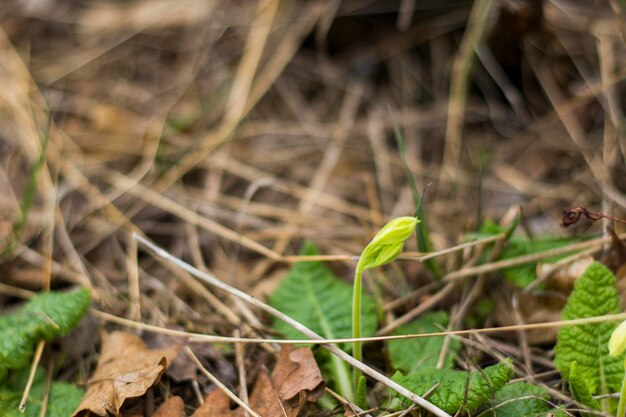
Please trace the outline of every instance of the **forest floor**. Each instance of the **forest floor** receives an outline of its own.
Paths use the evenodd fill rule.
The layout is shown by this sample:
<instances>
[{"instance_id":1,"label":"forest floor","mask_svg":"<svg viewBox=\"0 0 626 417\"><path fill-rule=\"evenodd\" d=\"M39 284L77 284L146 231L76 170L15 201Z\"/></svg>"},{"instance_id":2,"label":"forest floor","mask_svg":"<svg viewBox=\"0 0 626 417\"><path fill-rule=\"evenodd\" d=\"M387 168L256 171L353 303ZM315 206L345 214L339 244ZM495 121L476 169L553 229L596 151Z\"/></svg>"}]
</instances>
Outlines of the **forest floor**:
<instances>
[{"instance_id":1,"label":"forest floor","mask_svg":"<svg viewBox=\"0 0 626 417\"><path fill-rule=\"evenodd\" d=\"M623 115L626 23L620 1L520 0L494 1L258 1L152 0L77 2L69 0L6 1L0 4L0 301L7 313L37 292L84 287L91 291L92 307L71 337L48 343L37 361L57 379L88 389L108 339L122 347L140 343L134 362L154 351L174 364L122 403L121 416L152 416L164 401L177 395L189 416L221 385L253 405L255 385L277 393L260 381L267 369L279 374L278 344L237 339L281 339L285 333L264 302L284 310L277 294L287 275L326 273L351 287L357 258L379 229L391 218L419 214L418 236L429 235L425 243L410 237L396 262L365 272L364 292L372 297L377 322L369 334L383 339L365 344L365 364L389 377L398 369L384 338L426 314L445 314L430 332L515 326L504 332L477 332L438 339L439 369L451 344L460 340L449 365L456 370L484 369L511 357L514 381L532 382L546 391L545 402L572 416L579 410L554 362L558 324L575 280L594 258L602 261L624 285L626 252L620 245L624 224L583 212L573 213L576 225L561 227L563 210L577 207L623 219L626 213L626 120ZM323 385L289 385L301 401L261 415L342 415L354 402L328 374L322 347L313 347L316 360L327 386L324 398L304 405ZM387 384L368 376L366 406L372 416L405 410L418 416L422 409L394 406ZM195 416L245 415L226 398L220 407ZM297 309L314 310L303 287L301 298L292 293ZM190 333L226 337L210 343ZM458 413L476 416L467 407ZM225 285L206 283L212 277Z\"/></svg>"}]
</instances>

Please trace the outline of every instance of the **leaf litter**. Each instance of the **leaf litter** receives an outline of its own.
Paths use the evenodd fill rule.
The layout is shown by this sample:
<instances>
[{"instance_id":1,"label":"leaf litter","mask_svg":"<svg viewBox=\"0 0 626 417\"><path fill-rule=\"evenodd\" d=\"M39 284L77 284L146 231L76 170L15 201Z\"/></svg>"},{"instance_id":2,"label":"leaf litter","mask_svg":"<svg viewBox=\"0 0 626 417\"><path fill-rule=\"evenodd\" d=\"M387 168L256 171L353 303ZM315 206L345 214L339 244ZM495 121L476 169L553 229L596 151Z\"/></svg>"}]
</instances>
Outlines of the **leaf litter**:
<instances>
[{"instance_id":1,"label":"leaf litter","mask_svg":"<svg viewBox=\"0 0 626 417\"><path fill-rule=\"evenodd\" d=\"M314 402L323 395L325 384L319 368L310 349L305 347L295 347L283 344L271 377L266 369L262 369L258 375L249 399L249 406L260 415L266 417L296 417L307 402ZM216 388L204 399L204 403L193 413L191 417L243 417L248 414L242 407L232 409L232 399L223 391ZM180 399L173 397L160 407L157 411L163 417L184 417Z\"/></svg>"},{"instance_id":2,"label":"leaf litter","mask_svg":"<svg viewBox=\"0 0 626 417\"><path fill-rule=\"evenodd\" d=\"M118 331L102 334L102 346L96 369L88 382L85 397L71 417L80 417L118 415L122 406L127 399L141 396L160 379L167 367L179 353L181 346L174 346L166 349L150 350L140 338L128 333Z\"/></svg>"},{"instance_id":3,"label":"leaf litter","mask_svg":"<svg viewBox=\"0 0 626 417\"><path fill-rule=\"evenodd\" d=\"M142 232L172 253L252 294L272 294L289 268L306 240L314 241L337 282L346 283L356 255L387 218L415 213L411 192L433 183L420 209L428 219L428 241L409 245L406 259L367 276L368 322L382 325L437 309L449 312L448 329L550 321L557 317L586 265L567 271L570 258L549 265L539 260L473 273L471 267L494 266L482 256L488 246L473 242L461 250L452 250L467 235L515 204L523 205L523 223L516 248L507 240L503 254L534 255L521 247L544 236L570 236L603 233L599 226L580 219L613 221L618 229L590 247L593 257L610 241L601 259L616 274L618 289L625 286L623 217L625 206L623 117L619 108L624 58L621 15L605 5L549 0L541 2L493 2L484 27L471 26L466 2L426 11L409 7L381 13L349 0L329 4L318 2L207 2L139 1L78 4L64 0L0 3L0 193L0 246L16 250L1 260L0 304L9 312L23 289L39 291L47 279L57 291L75 285L91 288L97 307L119 317L133 317L162 328L180 328L197 333L269 338L282 336L266 326L270 319L220 293L191 291L178 271L131 252L131 233ZM584 363L572 365L567 384L555 374L552 351L555 329L538 331L543 338L524 332L462 338L460 351L445 338L435 341L450 354L442 364L476 373L507 357L513 358L516 376L537 384L507 384L476 410L481 415L514 415L551 412L550 400L576 413L572 397L593 408ZM45 329L47 344L34 380L28 414L49 394L48 416L65 415L55 400L58 385L83 386L99 363L95 338L65 360L65 344ZM270 345L247 345L243 354L219 343L197 355L228 386L249 385L274 394L273 377L263 370L276 357ZM150 386L133 415L145 415L173 394L180 394L191 413L212 387L187 364L177 379L161 373L158 357L152 370L164 383ZM43 334L37 329L20 346L19 369L9 368L5 390L19 397L28 378L23 368ZM390 364L385 341L365 344L365 362L390 374L400 362ZM388 397L382 385L368 379L368 402L383 413ZM432 256L441 272L413 261L423 249L448 252ZM328 358L315 349L316 358L332 391L334 382L327 369ZM467 96L449 91L452 61L456 86L468 80ZM54 115L48 146L41 152L48 114ZM439 274L466 273L456 283L441 284ZM468 99L461 118L444 110ZM563 219L571 228L559 231L557 224L563 207L572 207ZM322 399L312 413L329 413L333 406ZM29 183L38 185L32 204L27 205ZM403 136L402 149L393 142L394 131ZM27 325L47 322L46 315L39 315ZM442 396L446 391L436 386L431 394ZM3 329L1 336L25 334ZM173 413L180 411L180 402L173 400ZM34 168L45 158L40 174ZM518 316L512 300L520 301ZM547 278L534 288L537 277Z\"/></svg>"}]
</instances>

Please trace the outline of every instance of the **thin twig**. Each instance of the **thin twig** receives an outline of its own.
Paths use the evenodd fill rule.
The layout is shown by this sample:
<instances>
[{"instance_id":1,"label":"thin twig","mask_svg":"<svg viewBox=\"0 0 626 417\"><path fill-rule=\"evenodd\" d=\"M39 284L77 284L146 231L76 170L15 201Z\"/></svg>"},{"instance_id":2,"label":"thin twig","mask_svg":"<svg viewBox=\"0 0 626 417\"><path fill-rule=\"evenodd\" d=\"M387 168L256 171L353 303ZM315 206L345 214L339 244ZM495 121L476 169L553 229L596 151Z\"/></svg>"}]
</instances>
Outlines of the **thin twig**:
<instances>
[{"instance_id":1,"label":"thin twig","mask_svg":"<svg viewBox=\"0 0 626 417\"><path fill-rule=\"evenodd\" d=\"M32 386L37 368L41 358L45 344L45 340L41 340L38 344L36 348L34 357L32 362L30 371L27 382L18 407L19 410L22 414L25 411L27 402Z\"/></svg>"},{"instance_id":2,"label":"thin twig","mask_svg":"<svg viewBox=\"0 0 626 417\"><path fill-rule=\"evenodd\" d=\"M313 344L318 345L350 343L356 341L360 341L364 343L384 341L447 336L451 335L462 336L473 335L485 333L494 333L575 326L612 321L618 321L626 319L626 313L613 314L573 320L563 320L528 324L481 328L418 334L393 335L356 338L318 339L276 339L254 338L238 338L225 336L211 335L181 331L133 321L91 308L89 313L103 320L131 328L140 329L155 333L188 338L190 342L209 343L254 343L297 344Z\"/></svg>"},{"instance_id":3,"label":"thin twig","mask_svg":"<svg viewBox=\"0 0 626 417\"><path fill-rule=\"evenodd\" d=\"M137 241L131 237L128 240L126 263L128 280L128 289L130 306L128 312L128 317L135 320L141 320L141 298L139 276L139 271L137 255Z\"/></svg>"}]
</instances>

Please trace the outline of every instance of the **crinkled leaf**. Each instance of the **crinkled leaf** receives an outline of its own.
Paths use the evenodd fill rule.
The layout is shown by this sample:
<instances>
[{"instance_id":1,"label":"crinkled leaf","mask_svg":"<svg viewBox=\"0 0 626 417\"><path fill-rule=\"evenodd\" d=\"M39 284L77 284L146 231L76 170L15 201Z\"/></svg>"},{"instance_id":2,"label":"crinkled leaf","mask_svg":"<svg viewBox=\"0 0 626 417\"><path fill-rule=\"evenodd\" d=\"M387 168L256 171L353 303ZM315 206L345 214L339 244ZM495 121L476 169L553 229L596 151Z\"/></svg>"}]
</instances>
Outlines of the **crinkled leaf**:
<instances>
[{"instance_id":1,"label":"crinkled leaf","mask_svg":"<svg viewBox=\"0 0 626 417\"><path fill-rule=\"evenodd\" d=\"M489 407L478 416L492 417L494 409L496 417L545 417L550 411L549 396L544 387L523 382L515 382L517 383L508 384L495 394L495 406Z\"/></svg>"},{"instance_id":2,"label":"crinkled leaf","mask_svg":"<svg viewBox=\"0 0 626 417\"><path fill-rule=\"evenodd\" d=\"M37 370L27 403L26 409L24 414L20 413L18 407L28 376L29 368L25 368L12 374L0 388L0 414L4 417L39 417L42 403L45 395L46 387L46 376L42 369ZM65 417L70 416L80 402L83 395L83 391L75 386L67 383L52 381L50 388L50 392L47 404L45 417Z\"/></svg>"},{"instance_id":3,"label":"crinkled leaf","mask_svg":"<svg viewBox=\"0 0 626 417\"><path fill-rule=\"evenodd\" d=\"M351 325L352 287L338 277L322 262L298 262L290 270L279 286L269 298L270 305L286 314L322 336L329 339L351 337L352 331ZM377 320L375 305L371 297L363 293L362 304L362 337L372 336L376 330ZM291 339L302 339L306 337L282 321L274 318L273 327ZM302 251L301 255L315 255L319 252L312 243L306 242Z\"/></svg>"},{"instance_id":4,"label":"crinkled leaf","mask_svg":"<svg viewBox=\"0 0 626 417\"><path fill-rule=\"evenodd\" d=\"M608 341L617 324L613 322L605 322L562 327L558 331L555 351L555 364L563 376L567 379L573 362L577 362L577 373L585 382L592 395L619 392L624 374L622 359L611 357L608 353ZM618 313L620 310L615 278L609 270L598 262L593 262L576 282L573 290L562 313L562 320L568 320L586 318Z\"/></svg>"},{"instance_id":5,"label":"crinkled leaf","mask_svg":"<svg viewBox=\"0 0 626 417\"><path fill-rule=\"evenodd\" d=\"M548 250L566 246L581 239L554 237L542 237L535 239L529 239L518 236L511 236L508 240L499 258L500 259L505 259L542 252ZM502 269L502 273L505 278L512 283L520 287L526 287L536 279L536 272L537 262L532 262L526 264L514 267ZM472 234L468 234L466 238L481 238L498 235L507 231L506 229L492 222L488 221L482 225L479 233ZM555 262L564 256L558 256L542 260L542 262L547 263ZM485 259L490 252L486 250Z\"/></svg>"},{"instance_id":6,"label":"crinkled leaf","mask_svg":"<svg viewBox=\"0 0 626 417\"><path fill-rule=\"evenodd\" d=\"M436 337L414 338L408 339L390 340L388 343L389 358L394 369L399 370L406 374L410 374L419 369L435 368L437 364L445 339L442 335ZM424 314L418 319L405 325L401 326L394 331L394 334L400 335L405 334L421 334L438 332L444 330L448 324L449 317L445 311L439 311ZM452 338L449 343L447 354L444 360L443 368L451 368L460 348L460 343L457 339Z\"/></svg>"},{"instance_id":7,"label":"crinkled leaf","mask_svg":"<svg viewBox=\"0 0 626 417\"><path fill-rule=\"evenodd\" d=\"M51 340L59 336L65 335L74 327L86 313L91 301L90 292L86 289L79 289L71 292L48 292L39 294L34 297L22 308L11 314L0 317L0 370L0 381L5 377L8 370L21 368L28 365L36 344L41 339Z\"/></svg>"},{"instance_id":8,"label":"crinkled leaf","mask_svg":"<svg viewBox=\"0 0 626 417\"><path fill-rule=\"evenodd\" d=\"M438 384L428 397L428 401L434 404L450 414L454 414L460 411L470 411L474 410L484 403L493 399L495 395L513 376L512 359L507 359L499 363L481 370L474 370L469 372L445 369L430 369L419 371L411 375L404 376L398 372L392 377L395 381L419 395L423 395ZM469 380L469 390L467 385Z\"/></svg>"},{"instance_id":9,"label":"crinkled leaf","mask_svg":"<svg viewBox=\"0 0 626 417\"><path fill-rule=\"evenodd\" d=\"M365 409L367 408L367 390L366 379L362 374L358 380L356 392L356 403L360 408Z\"/></svg>"},{"instance_id":10,"label":"crinkled leaf","mask_svg":"<svg viewBox=\"0 0 626 417\"><path fill-rule=\"evenodd\" d=\"M570 368L569 377L569 388L574 400L590 408L597 410L602 408L595 398L593 398L585 381L581 376L578 370L577 362L575 360ZM581 412L582 417L592 417L593 414Z\"/></svg>"}]
</instances>

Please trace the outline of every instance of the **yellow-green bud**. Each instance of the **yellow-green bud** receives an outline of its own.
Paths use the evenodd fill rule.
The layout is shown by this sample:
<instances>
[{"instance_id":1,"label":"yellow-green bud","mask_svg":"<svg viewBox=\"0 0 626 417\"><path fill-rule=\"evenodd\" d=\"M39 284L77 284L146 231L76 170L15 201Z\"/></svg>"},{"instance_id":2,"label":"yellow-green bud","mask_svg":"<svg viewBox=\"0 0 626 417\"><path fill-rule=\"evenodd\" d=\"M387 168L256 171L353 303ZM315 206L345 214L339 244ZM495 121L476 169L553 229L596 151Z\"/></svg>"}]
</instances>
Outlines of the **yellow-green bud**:
<instances>
[{"instance_id":1,"label":"yellow-green bud","mask_svg":"<svg viewBox=\"0 0 626 417\"><path fill-rule=\"evenodd\" d=\"M419 221L416 217L405 216L396 218L387 223L375 236L362 252L356 269L361 271L384 265L394 260L402 252L405 241L410 237Z\"/></svg>"},{"instance_id":2,"label":"yellow-green bud","mask_svg":"<svg viewBox=\"0 0 626 417\"><path fill-rule=\"evenodd\" d=\"M626 321L624 321L614 330L608 343L609 354L614 357L621 355L626 349Z\"/></svg>"}]
</instances>

